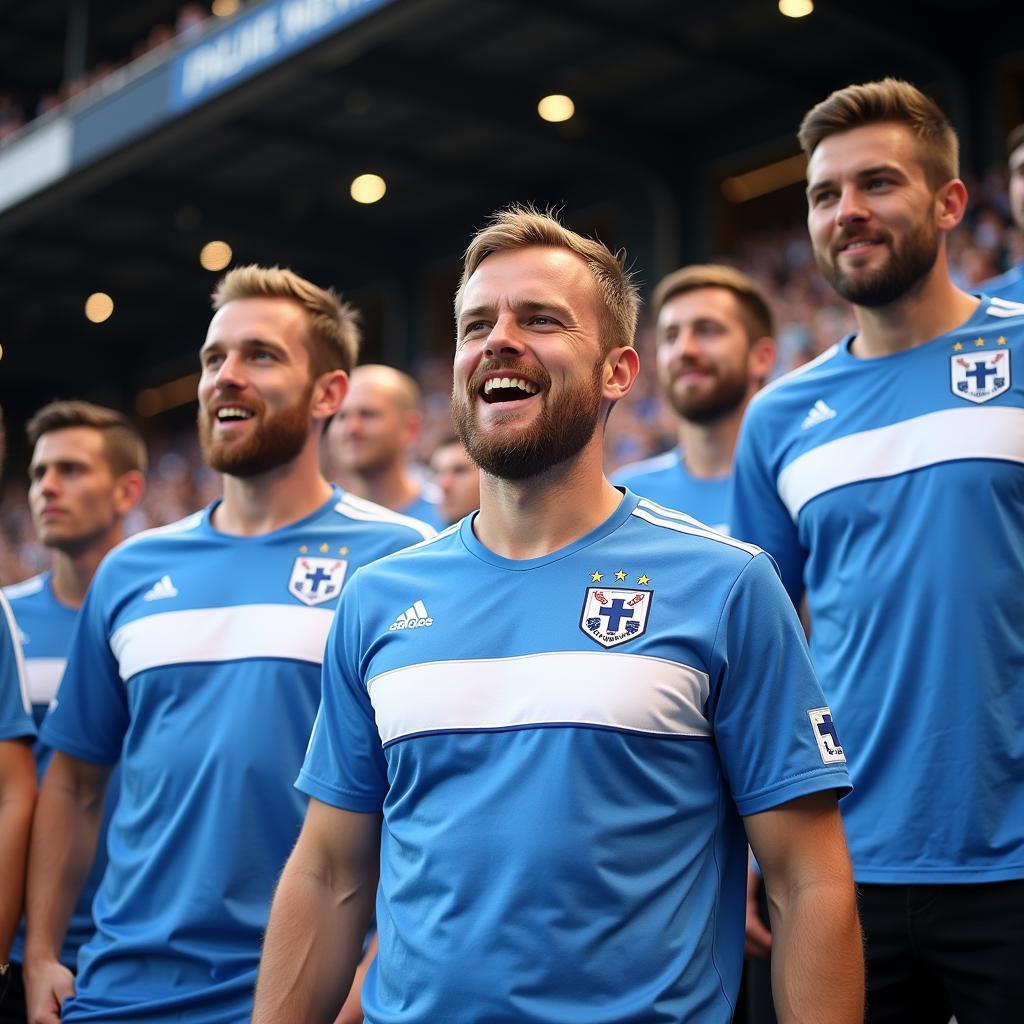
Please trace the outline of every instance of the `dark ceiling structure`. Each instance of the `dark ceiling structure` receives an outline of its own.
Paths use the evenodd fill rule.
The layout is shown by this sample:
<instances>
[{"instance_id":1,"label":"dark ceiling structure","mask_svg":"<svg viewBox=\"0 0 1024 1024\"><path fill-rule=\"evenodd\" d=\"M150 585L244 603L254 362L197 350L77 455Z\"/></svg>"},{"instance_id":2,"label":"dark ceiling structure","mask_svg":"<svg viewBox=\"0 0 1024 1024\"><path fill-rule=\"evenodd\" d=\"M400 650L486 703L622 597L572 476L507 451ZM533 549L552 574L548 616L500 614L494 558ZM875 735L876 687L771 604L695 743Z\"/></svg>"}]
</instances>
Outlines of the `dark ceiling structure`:
<instances>
[{"instance_id":1,"label":"dark ceiling structure","mask_svg":"<svg viewBox=\"0 0 1024 1024\"><path fill-rule=\"evenodd\" d=\"M228 240L236 262L280 263L343 291L366 309L367 347L374 356L408 364L419 350L444 344L446 309L462 245L493 209L516 200L558 204L572 222L631 248L649 281L680 259L707 256L715 238L708 182L718 173L734 173L794 153L793 130L804 110L839 85L889 74L910 78L936 94L961 128L969 160L993 160L1006 117L1022 115L1020 95L1000 98L1001 68L1020 66L1015 50L1024 50L1024 4L991 2L914 4L900 0L821 0L811 17L782 18L772 0L389 0L345 4L339 0L266 0L227 20L211 19L197 38L174 40L0 146L0 201L5 170L22 151L32 178L32 147L59 138L64 114L73 131L70 162L61 172L0 208L0 389L13 420L52 397L82 395L130 408L137 392L191 372L209 314L207 297L217 277L198 265L198 251L210 239ZM29 104L84 64L123 61L154 24L174 22L180 3L0 0L0 90ZM329 25L278 60L253 59L251 73L184 101L187 56L231 27L290 2L288 16ZM350 179L370 170L387 180L387 193L381 202L363 207L349 196ZM549 93L569 94L577 115L560 125L538 119L537 101ZM83 316L85 297L98 290L115 298L114 315L97 325ZM237 44L256 54L256 24Z\"/></svg>"}]
</instances>

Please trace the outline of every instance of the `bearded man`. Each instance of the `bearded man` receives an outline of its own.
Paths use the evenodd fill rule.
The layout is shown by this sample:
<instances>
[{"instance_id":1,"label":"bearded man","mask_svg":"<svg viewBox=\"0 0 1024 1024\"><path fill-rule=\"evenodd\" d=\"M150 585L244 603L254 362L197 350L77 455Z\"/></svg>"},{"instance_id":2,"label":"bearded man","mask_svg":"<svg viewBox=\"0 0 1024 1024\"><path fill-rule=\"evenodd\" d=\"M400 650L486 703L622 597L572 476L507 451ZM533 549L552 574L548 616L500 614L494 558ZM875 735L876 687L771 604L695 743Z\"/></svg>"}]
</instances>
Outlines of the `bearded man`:
<instances>
[{"instance_id":1,"label":"bearded man","mask_svg":"<svg viewBox=\"0 0 1024 1024\"><path fill-rule=\"evenodd\" d=\"M42 726L42 739L56 751L44 780L34 825L29 867L25 978L32 1021L240 1024L248 1020L260 945L275 880L298 834L306 801L292 786L316 715L322 654L338 597L352 569L433 534L433 530L331 486L319 472L320 434L341 403L359 342L355 313L335 295L284 269L248 266L226 274L212 298L216 310L200 353L198 429L205 460L224 475L224 498L180 522L139 535L115 550L100 566L85 600L57 698ZM93 853L107 775L119 763L122 791L108 833L108 863L94 906L96 934L80 951L77 978L58 962L63 934Z\"/></svg>"}]
</instances>

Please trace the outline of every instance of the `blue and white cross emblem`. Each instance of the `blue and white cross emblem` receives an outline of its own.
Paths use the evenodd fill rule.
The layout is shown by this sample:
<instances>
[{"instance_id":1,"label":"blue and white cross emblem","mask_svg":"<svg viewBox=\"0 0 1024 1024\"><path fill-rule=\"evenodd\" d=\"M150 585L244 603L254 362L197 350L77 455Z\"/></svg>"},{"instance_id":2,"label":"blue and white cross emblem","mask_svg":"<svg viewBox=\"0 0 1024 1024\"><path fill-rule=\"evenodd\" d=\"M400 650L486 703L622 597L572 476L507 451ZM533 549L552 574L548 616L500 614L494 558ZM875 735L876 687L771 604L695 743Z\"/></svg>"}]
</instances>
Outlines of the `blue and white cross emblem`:
<instances>
[{"instance_id":1,"label":"blue and white cross emblem","mask_svg":"<svg viewBox=\"0 0 1024 1024\"><path fill-rule=\"evenodd\" d=\"M809 710L808 715L823 763L828 764L846 762L845 753L839 741L835 726L828 706Z\"/></svg>"},{"instance_id":2,"label":"blue and white cross emblem","mask_svg":"<svg viewBox=\"0 0 1024 1024\"><path fill-rule=\"evenodd\" d=\"M315 606L336 598L340 592L347 570L347 561L331 558L301 556L295 560L288 585L288 591L299 600L309 606Z\"/></svg>"},{"instance_id":3,"label":"blue and white cross emblem","mask_svg":"<svg viewBox=\"0 0 1024 1024\"><path fill-rule=\"evenodd\" d=\"M646 630L653 591L597 587L591 587L587 589L579 626L586 635L606 648L610 648L641 636Z\"/></svg>"},{"instance_id":4,"label":"blue and white cross emblem","mask_svg":"<svg viewBox=\"0 0 1024 1024\"><path fill-rule=\"evenodd\" d=\"M951 391L958 397L977 404L986 402L1007 391L1011 384L1010 360L1012 354L1007 347L991 351L966 353L952 356L950 361L951 373Z\"/></svg>"}]
</instances>

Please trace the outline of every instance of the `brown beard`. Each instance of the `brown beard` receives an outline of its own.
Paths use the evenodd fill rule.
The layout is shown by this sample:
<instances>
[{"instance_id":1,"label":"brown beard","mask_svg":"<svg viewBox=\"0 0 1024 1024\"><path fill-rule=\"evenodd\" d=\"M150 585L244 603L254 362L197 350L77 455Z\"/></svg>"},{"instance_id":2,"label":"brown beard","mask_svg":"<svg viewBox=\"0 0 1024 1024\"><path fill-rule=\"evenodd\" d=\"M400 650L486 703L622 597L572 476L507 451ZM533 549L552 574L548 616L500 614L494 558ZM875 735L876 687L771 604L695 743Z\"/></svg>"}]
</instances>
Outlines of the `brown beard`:
<instances>
[{"instance_id":1,"label":"brown beard","mask_svg":"<svg viewBox=\"0 0 1024 1024\"><path fill-rule=\"evenodd\" d=\"M502 479L517 480L541 474L578 454L594 434L601 414L601 387L603 359L599 359L588 378L569 387L557 400L557 407L551 402L550 377L541 371L543 378L539 381L537 367L522 368L493 360L480 364L464 393L452 388L451 413L456 431L471 459L484 471ZM529 428L504 437L491 437L482 430L476 418L475 405L484 376L499 369L510 377L518 373L541 385L540 399L543 404L538 420Z\"/></svg>"},{"instance_id":2,"label":"brown beard","mask_svg":"<svg viewBox=\"0 0 1024 1024\"><path fill-rule=\"evenodd\" d=\"M213 413L200 408L198 414L199 439L203 458L212 469L233 476L244 478L253 477L277 468L295 459L301 451L307 440L309 432L310 406L313 390L312 381L297 401L285 409L257 423L250 436L242 441L216 441L213 436L215 420ZM257 417L266 416L266 405L256 410Z\"/></svg>"}]
</instances>

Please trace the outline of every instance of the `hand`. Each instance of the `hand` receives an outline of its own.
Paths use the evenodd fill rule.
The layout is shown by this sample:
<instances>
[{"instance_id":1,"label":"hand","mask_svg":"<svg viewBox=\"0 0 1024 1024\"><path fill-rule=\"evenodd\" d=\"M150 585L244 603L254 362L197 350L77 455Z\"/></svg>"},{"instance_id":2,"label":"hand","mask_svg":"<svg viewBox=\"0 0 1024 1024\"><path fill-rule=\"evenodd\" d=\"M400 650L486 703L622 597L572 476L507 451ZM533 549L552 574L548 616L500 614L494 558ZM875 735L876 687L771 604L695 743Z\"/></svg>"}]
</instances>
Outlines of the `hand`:
<instances>
[{"instance_id":1,"label":"hand","mask_svg":"<svg viewBox=\"0 0 1024 1024\"><path fill-rule=\"evenodd\" d=\"M746 903L746 920L744 952L746 956L758 959L767 959L770 953L772 938L770 930L765 926L760 917L757 898L763 883L761 875L752 868L748 868Z\"/></svg>"},{"instance_id":2,"label":"hand","mask_svg":"<svg viewBox=\"0 0 1024 1024\"><path fill-rule=\"evenodd\" d=\"M71 971L57 960L37 961L30 968L26 958L24 977L29 1024L61 1024L61 1009L64 1001L75 993L74 976Z\"/></svg>"}]
</instances>

